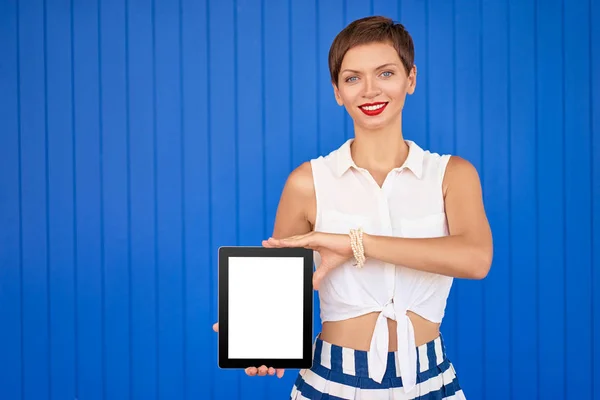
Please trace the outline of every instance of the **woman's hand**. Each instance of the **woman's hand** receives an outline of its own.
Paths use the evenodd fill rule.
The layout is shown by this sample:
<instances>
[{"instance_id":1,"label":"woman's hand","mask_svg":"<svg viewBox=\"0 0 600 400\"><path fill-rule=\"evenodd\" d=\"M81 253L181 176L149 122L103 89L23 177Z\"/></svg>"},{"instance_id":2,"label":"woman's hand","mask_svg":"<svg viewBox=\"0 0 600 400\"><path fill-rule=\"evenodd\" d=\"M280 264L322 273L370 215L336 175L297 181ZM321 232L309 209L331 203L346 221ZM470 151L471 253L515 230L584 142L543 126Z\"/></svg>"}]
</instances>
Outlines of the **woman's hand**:
<instances>
[{"instance_id":1,"label":"woman's hand","mask_svg":"<svg viewBox=\"0 0 600 400\"><path fill-rule=\"evenodd\" d=\"M271 248L290 247L302 247L311 249L319 252L321 259L321 263L315 272L313 278L313 287L317 290L322 279L333 269L337 267L353 256L350 237L349 235L314 232L280 239L270 238L262 242L263 246Z\"/></svg>"},{"instance_id":2,"label":"woman's hand","mask_svg":"<svg viewBox=\"0 0 600 400\"><path fill-rule=\"evenodd\" d=\"M263 365L264 366L258 367L249 367L245 369L245 373L250 376L256 376L256 375L260 376L271 375L271 376L276 374L279 379L284 375L284 369L275 369L271 367L267 367ZM213 330L218 333L219 324L217 323L213 324Z\"/></svg>"}]
</instances>

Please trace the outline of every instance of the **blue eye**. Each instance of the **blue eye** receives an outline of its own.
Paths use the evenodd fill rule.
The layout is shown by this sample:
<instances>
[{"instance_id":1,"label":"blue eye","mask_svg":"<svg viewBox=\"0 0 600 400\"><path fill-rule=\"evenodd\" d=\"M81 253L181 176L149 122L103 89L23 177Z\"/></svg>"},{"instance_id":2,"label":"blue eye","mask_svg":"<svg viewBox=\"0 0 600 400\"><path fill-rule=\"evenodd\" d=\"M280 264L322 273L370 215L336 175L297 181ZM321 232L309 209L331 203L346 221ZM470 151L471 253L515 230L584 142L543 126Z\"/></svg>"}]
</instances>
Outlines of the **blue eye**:
<instances>
[{"instance_id":1,"label":"blue eye","mask_svg":"<svg viewBox=\"0 0 600 400\"><path fill-rule=\"evenodd\" d=\"M350 77L345 80L346 82L350 82L354 79L357 79L357 77L353 76L351 77Z\"/></svg>"},{"instance_id":2,"label":"blue eye","mask_svg":"<svg viewBox=\"0 0 600 400\"><path fill-rule=\"evenodd\" d=\"M394 74L390 71L385 71L387 72L383 72L382 75L386 76L384 77L389 77L393 75ZM386 75L387 74L389 75Z\"/></svg>"}]
</instances>

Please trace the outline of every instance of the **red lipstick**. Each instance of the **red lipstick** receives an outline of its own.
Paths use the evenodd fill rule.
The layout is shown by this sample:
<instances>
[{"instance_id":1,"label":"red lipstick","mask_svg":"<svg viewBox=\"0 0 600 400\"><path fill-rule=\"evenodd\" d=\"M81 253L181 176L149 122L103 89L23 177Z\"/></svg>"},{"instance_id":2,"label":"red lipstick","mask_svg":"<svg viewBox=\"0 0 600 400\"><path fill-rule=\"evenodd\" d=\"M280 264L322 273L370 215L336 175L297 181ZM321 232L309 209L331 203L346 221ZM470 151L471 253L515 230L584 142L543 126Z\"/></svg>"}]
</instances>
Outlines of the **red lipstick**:
<instances>
[{"instance_id":1,"label":"red lipstick","mask_svg":"<svg viewBox=\"0 0 600 400\"><path fill-rule=\"evenodd\" d=\"M359 107L360 110L365 114L369 116L375 116L381 114L386 107L388 103L386 102L379 102L375 103L367 103L360 106Z\"/></svg>"}]
</instances>

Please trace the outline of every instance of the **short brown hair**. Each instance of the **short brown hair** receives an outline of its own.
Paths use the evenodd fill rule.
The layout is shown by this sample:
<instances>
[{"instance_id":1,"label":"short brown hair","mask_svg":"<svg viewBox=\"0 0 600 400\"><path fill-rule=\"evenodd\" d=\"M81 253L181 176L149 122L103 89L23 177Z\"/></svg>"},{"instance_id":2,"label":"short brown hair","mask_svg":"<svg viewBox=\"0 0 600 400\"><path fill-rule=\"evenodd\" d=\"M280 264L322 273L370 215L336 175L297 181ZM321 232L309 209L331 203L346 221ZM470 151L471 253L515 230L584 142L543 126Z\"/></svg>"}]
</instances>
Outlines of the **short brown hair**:
<instances>
[{"instance_id":1,"label":"short brown hair","mask_svg":"<svg viewBox=\"0 0 600 400\"><path fill-rule=\"evenodd\" d=\"M331 46L329 53L329 68L332 82L337 86L338 82L338 76L340 72L342 61L347 51L356 46L376 42L388 42L395 48L408 76L414 64L414 45L411 36L402 24L396 23L391 19L383 16L372 16L356 20L351 23L336 36Z\"/></svg>"}]
</instances>

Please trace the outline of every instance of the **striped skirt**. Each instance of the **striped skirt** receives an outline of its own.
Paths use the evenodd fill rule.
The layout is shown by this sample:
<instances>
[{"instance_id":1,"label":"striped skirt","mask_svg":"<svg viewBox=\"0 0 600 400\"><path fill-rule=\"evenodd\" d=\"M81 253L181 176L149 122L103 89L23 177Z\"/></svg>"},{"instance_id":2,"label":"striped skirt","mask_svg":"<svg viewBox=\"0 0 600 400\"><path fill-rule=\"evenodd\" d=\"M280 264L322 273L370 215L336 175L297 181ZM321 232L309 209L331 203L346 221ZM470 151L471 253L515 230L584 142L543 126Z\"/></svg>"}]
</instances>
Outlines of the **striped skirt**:
<instances>
[{"instance_id":1,"label":"striped skirt","mask_svg":"<svg viewBox=\"0 0 600 400\"><path fill-rule=\"evenodd\" d=\"M343 399L364 400L386 400L391 399L400 400L442 400L465 400L465 396L459 384L454 367L447 357L443 340L441 336L434 340L417 347L417 386L409 393L404 392L399 371L398 352L389 352L385 376L380 384L368 378L367 352L345 348L328 343L317 337L313 346L313 368L301 370L296 380L291 393L291 400L313 399L318 400L339 400Z\"/></svg>"}]
</instances>

